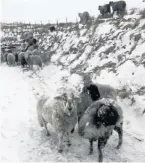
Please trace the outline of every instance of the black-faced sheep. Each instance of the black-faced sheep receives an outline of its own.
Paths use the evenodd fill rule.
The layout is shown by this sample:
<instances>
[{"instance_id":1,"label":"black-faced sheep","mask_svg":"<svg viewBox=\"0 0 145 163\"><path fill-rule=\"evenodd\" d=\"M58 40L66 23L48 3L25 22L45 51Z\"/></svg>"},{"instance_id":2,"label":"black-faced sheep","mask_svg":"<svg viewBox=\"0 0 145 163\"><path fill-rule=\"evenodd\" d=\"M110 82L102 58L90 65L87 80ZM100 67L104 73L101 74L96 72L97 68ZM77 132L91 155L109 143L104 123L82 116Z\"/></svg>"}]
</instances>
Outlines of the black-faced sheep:
<instances>
[{"instance_id":1,"label":"black-faced sheep","mask_svg":"<svg viewBox=\"0 0 145 163\"><path fill-rule=\"evenodd\" d=\"M116 14L121 14L121 15L125 14L126 6L126 2L124 1L117 1L115 2L111 1L110 0L109 5L112 6L113 12L112 16L113 16L115 11L118 13Z\"/></svg>"},{"instance_id":2,"label":"black-faced sheep","mask_svg":"<svg viewBox=\"0 0 145 163\"><path fill-rule=\"evenodd\" d=\"M98 9L102 15L103 16L106 14L110 14L111 13L110 9L110 5L108 4L106 4L102 6L98 6Z\"/></svg>"},{"instance_id":3,"label":"black-faced sheep","mask_svg":"<svg viewBox=\"0 0 145 163\"><path fill-rule=\"evenodd\" d=\"M97 84L93 84L90 82L85 82L83 90L80 96L80 102L78 104L78 118L79 120L84 113L86 109L90 106L93 101L96 101L102 98L108 98L112 99L116 101L117 93L117 92L114 88L109 86L109 85L98 84L97 82Z\"/></svg>"},{"instance_id":4,"label":"black-faced sheep","mask_svg":"<svg viewBox=\"0 0 145 163\"><path fill-rule=\"evenodd\" d=\"M116 104L116 101L117 91L113 88L107 85L99 84L92 84L88 85L87 83L87 86L85 86L81 95L80 96L80 100L77 104L77 106L78 122L79 122L84 113L89 106L94 102L98 100L104 99L102 98L108 99L111 103L116 105L117 111L120 117L120 120L116 125L114 129L118 134L119 138L119 142L117 148L121 148L120 147L122 143L122 134L123 116L123 112L120 106Z\"/></svg>"},{"instance_id":5,"label":"black-faced sheep","mask_svg":"<svg viewBox=\"0 0 145 163\"><path fill-rule=\"evenodd\" d=\"M112 134L113 130L119 122L120 124L120 119L122 119L119 114L118 111L118 106L112 103L107 99L103 99L95 102L86 110L78 125L78 129L79 135L86 139L88 139L90 143L90 152L88 153L92 154L93 152L93 142L98 140L98 150L99 154L98 161L101 162L103 161L102 149L104 148L109 138ZM122 144L118 144L117 148L119 148L121 145ZM122 132L121 130L120 132Z\"/></svg>"},{"instance_id":6,"label":"black-faced sheep","mask_svg":"<svg viewBox=\"0 0 145 163\"><path fill-rule=\"evenodd\" d=\"M7 56L7 62L9 66L14 66L15 64L15 56L11 53L10 52Z\"/></svg>"},{"instance_id":7,"label":"black-faced sheep","mask_svg":"<svg viewBox=\"0 0 145 163\"><path fill-rule=\"evenodd\" d=\"M89 85L84 87L84 91L87 91L90 95L93 101L95 101L99 99L100 98L110 98L115 100L116 102L117 98L117 91L112 87L108 85L96 83L97 84L94 84L93 83Z\"/></svg>"},{"instance_id":8,"label":"black-faced sheep","mask_svg":"<svg viewBox=\"0 0 145 163\"><path fill-rule=\"evenodd\" d=\"M62 152L63 150L63 145L71 146L71 143L69 139L69 136L71 132L74 128L77 122L77 118L76 101L77 101L73 92L69 90L65 91L62 95L52 98L50 98L46 96L42 96L38 101L37 108L38 120L42 128L44 126L47 132L47 135L51 135L50 134L47 128L47 123L51 124L55 131L58 137L59 142L58 145L58 152Z\"/></svg>"}]
</instances>

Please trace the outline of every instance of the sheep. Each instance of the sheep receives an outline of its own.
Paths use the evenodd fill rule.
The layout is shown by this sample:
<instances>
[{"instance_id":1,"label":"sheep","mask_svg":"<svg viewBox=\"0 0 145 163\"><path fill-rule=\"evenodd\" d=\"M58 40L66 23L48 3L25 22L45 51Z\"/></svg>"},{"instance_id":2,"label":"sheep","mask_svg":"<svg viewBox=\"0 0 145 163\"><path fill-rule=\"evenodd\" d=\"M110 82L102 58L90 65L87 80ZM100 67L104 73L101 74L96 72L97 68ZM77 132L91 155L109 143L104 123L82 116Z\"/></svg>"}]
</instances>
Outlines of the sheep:
<instances>
[{"instance_id":1,"label":"sheep","mask_svg":"<svg viewBox=\"0 0 145 163\"><path fill-rule=\"evenodd\" d=\"M89 95L86 93L81 93L80 96L79 100L77 104L77 110L78 121L79 123L80 119L86 110L92 103L93 102Z\"/></svg>"},{"instance_id":2,"label":"sheep","mask_svg":"<svg viewBox=\"0 0 145 163\"><path fill-rule=\"evenodd\" d=\"M77 116L76 105L77 99L72 91L65 89L68 91L64 91L62 94L58 96L52 97L51 98L44 95L38 100L37 106L37 110L38 120L41 127L45 127L47 134L48 137L50 134L47 128L47 123L51 124L57 134L59 142L58 145L58 152L62 152L63 150L63 144L67 145L69 147L71 144L69 137L70 134L74 128L77 122Z\"/></svg>"},{"instance_id":3,"label":"sheep","mask_svg":"<svg viewBox=\"0 0 145 163\"><path fill-rule=\"evenodd\" d=\"M33 65L37 65L38 66L42 69L42 65L43 67L42 62L42 61L40 56L34 55L29 54L27 60L26 60L28 64L30 69L33 69Z\"/></svg>"},{"instance_id":4,"label":"sheep","mask_svg":"<svg viewBox=\"0 0 145 163\"><path fill-rule=\"evenodd\" d=\"M109 5L112 6L113 12L112 17L113 17L115 10L117 13L118 14L121 13L119 14L123 13L124 15L126 8L126 2L124 1L117 1L115 2L111 1L110 0Z\"/></svg>"},{"instance_id":5,"label":"sheep","mask_svg":"<svg viewBox=\"0 0 145 163\"><path fill-rule=\"evenodd\" d=\"M98 161L101 162L103 161L102 148L104 148L110 136L112 135L113 131L118 123L120 123L120 122L122 118L119 114L120 110L119 106L110 102L109 100L104 98L93 103L92 104L90 107L88 107L80 121L78 125L78 129L79 135L86 139L88 139L90 143L90 149L89 154L93 154L93 142L98 140L98 150L99 154ZM120 143L117 146L117 148L120 148L122 142L118 142ZM122 129L120 132L122 133Z\"/></svg>"},{"instance_id":6,"label":"sheep","mask_svg":"<svg viewBox=\"0 0 145 163\"><path fill-rule=\"evenodd\" d=\"M12 66L13 65L14 67L15 63L15 56L11 53L10 52L7 56L7 59L8 65Z\"/></svg>"},{"instance_id":7,"label":"sheep","mask_svg":"<svg viewBox=\"0 0 145 163\"><path fill-rule=\"evenodd\" d=\"M24 52L20 52L18 55L18 65L22 64L21 63L22 58L24 54Z\"/></svg>"},{"instance_id":8,"label":"sheep","mask_svg":"<svg viewBox=\"0 0 145 163\"><path fill-rule=\"evenodd\" d=\"M106 4L102 6L98 6L98 9L102 15L103 16L108 13L110 14L111 13L110 9L110 5L108 4Z\"/></svg>"},{"instance_id":9,"label":"sheep","mask_svg":"<svg viewBox=\"0 0 145 163\"><path fill-rule=\"evenodd\" d=\"M91 19L89 13L85 11L86 12L81 13L78 13L78 15L80 18L80 23L86 24L88 21L89 20Z\"/></svg>"},{"instance_id":10,"label":"sheep","mask_svg":"<svg viewBox=\"0 0 145 163\"><path fill-rule=\"evenodd\" d=\"M96 101L102 98L108 98L112 99L116 101L117 99L117 92L114 88L109 86L110 85L97 84L99 83L95 84L92 84L92 82L85 81L83 90L81 94L80 95L80 101L78 103L78 121L84 113L88 106L89 107L93 101Z\"/></svg>"},{"instance_id":11,"label":"sheep","mask_svg":"<svg viewBox=\"0 0 145 163\"><path fill-rule=\"evenodd\" d=\"M88 85L90 86L85 86L84 89L84 91L88 91L88 92L90 95L93 101L95 101L99 99L100 98L110 98L115 100L116 102L117 98L117 94L118 95L116 90L112 87L108 85L96 83L96 84L91 83L93 84Z\"/></svg>"},{"instance_id":12,"label":"sheep","mask_svg":"<svg viewBox=\"0 0 145 163\"><path fill-rule=\"evenodd\" d=\"M94 102L98 100L100 100L104 98L111 102L115 104L117 100L116 98L117 94L117 91L113 88L107 85L99 84L90 84L89 87L87 82L84 83L88 85L84 87L83 91L80 96L80 100L77 104L77 106L78 122L79 122L84 113L89 106ZM116 104L118 110L117 111L120 117L121 117L119 122L116 125L114 130L118 133L119 138L118 149L122 143L122 131L123 117L123 113L121 107L120 107Z\"/></svg>"},{"instance_id":13,"label":"sheep","mask_svg":"<svg viewBox=\"0 0 145 163\"><path fill-rule=\"evenodd\" d=\"M24 56L22 56L21 61L21 65L23 68L28 65L26 60Z\"/></svg>"},{"instance_id":14,"label":"sheep","mask_svg":"<svg viewBox=\"0 0 145 163\"><path fill-rule=\"evenodd\" d=\"M20 52L18 55L18 65L21 65L23 68L28 65L24 55L26 54L24 52Z\"/></svg>"}]
</instances>

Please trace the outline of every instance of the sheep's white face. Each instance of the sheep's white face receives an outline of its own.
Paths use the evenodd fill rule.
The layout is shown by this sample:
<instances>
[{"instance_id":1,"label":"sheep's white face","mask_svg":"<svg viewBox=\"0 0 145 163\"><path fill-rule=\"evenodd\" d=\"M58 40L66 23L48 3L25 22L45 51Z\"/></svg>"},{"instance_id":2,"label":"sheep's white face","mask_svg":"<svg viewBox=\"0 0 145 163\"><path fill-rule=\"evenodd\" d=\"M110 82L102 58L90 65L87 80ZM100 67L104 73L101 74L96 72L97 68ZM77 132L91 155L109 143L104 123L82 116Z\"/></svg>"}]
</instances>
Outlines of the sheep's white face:
<instances>
[{"instance_id":1,"label":"sheep's white face","mask_svg":"<svg viewBox=\"0 0 145 163\"><path fill-rule=\"evenodd\" d=\"M75 108L76 110L76 106L74 96L73 94L67 94L66 99L64 101L64 113L68 115L69 117L71 115L74 110Z\"/></svg>"}]
</instances>

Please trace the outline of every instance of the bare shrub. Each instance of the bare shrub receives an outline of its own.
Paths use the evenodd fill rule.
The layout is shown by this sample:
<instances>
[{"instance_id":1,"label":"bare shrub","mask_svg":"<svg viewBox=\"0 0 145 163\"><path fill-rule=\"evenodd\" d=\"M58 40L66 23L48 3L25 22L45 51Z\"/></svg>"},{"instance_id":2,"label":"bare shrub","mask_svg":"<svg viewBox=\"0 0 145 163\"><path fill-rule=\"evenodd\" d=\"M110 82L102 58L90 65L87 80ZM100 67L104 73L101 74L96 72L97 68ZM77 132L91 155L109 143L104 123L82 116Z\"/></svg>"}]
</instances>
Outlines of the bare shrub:
<instances>
[{"instance_id":1,"label":"bare shrub","mask_svg":"<svg viewBox=\"0 0 145 163\"><path fill-rule=\"evenodd\" d=\"M132 47L129 53L130 54L134 51L137 45L137 41Z\"/></svg>"},{"instance_id":2,"label":"bare shrub","mask_svg":"<svg viewBox=\"0 0 145 163\"><path fill-rule=\"evenodd\" d=\"M142 29L145 29L145 23L142 27Z\"/></svg>"},{"instance_id":3,"label":"bare shrub","mask_svg":"<svg viewBox=\"0 0 145 163\"><path fill-rule=\"evenodd\" d=\"M106 55L107 55L112 52L114 51L116 46L114 45L110 47L104 52Z\"/></svg>"},{"instance_id":4,"label":"bare shrub","mask_svg":"<svg viewBox=\"0 0 145 163\"><path fill-rule=\"evenodd\" d=\"M140 59L140 64L143 64L145 68L145 53L143 53Z\"/></svg>"},{"instance_id":5,"label":"bare shrub","mask_svg":"<svg viewBox=\"0 0 145 163\"><path fill-rule=\"evenodd\" d=\"M132 26L132 29L134 29L139 25L139 21L137 21L135 22L134 23Z\"/></svg>"},{"instance_id":6,"label":"bare shrub","mask_svg":"<svg viewBox=\"0 0 145 163\"><path fill-rule=\"evenodd\" d=\"M118 62L120 62L124 59L123 58L122 54L121 54L117 56Z\"/></svg>"},{"instance_id":7,"label":"bare shrub","mask_svg":"<svg viewBox=\"0 0 145 163\"><path fill-rule=\"evenodd\" d=\"M140 34L136 34L134 38L134 41L138 42L141 38L141 34L139 33Z\"/></svg>"},{"instance_id":8,"label":"bare shrub","mask_svg":"<svg viewBox=\"0 0 145 163\"><path fill-rule=\"evenodd\" d=\"M132 8L130 12L130 15L136 14L135 13L137 9L138 8Z\"/></svg>"},{"instance_id":9,"label":"bare shrub","mask_svg":"<svg viewBox=\"0 0 145 163\"><path fill-rule=\"evenodd\" d=\"M122 28L123 30L126 29L124 30L132 29L132 24L128 24Z\"/></svg>"},{"instance_id":10,"label":"bare shrub","mask_svg":"<svg viewBox=\"0 0 145 163\"><path fill-rule=\"evenodd\" d=\"M78 48L74 47L70 47L69 52L72 53L76 54L78 52Z\"/></svg>"},{"instance_id":11,"label":"bare shrub","mask_svg":"<svg viewBox=\"0 0 145 163\"><path fill-rule=\"evenodd\" d=\"M43 63L46 64L50 62L51 58L50 54L48 53L42 53L44 54L40 54L42 55L40 56Z\"/></svg>"},{"instance_id":12,"label":"bare shrub","mask_svg":"<svg viewBox=\"0 0 145 163\"><path fill-rule=\"evenodd\" d=\"M115 23L113 23L118 30L120 28L119 24L120 26L120 20L116 20L118 21L115 21Z\"/></svg>"}]
</instances>

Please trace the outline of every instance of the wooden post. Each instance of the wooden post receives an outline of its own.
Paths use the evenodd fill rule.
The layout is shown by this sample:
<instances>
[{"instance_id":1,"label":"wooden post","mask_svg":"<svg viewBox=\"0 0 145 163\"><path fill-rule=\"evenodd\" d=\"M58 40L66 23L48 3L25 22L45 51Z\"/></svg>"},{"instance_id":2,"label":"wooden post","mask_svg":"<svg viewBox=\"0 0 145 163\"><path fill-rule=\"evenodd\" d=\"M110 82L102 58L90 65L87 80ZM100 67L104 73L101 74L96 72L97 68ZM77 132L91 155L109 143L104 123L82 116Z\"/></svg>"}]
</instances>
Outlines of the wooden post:
<instances>
[{"instance_id":1,"label":"wooden post","mask_svg":"<svg viewBox=\"0 0 145 163\"><path fill-rule=\"evenodd\" d=\"M78 24L78 18L76 16L76 24Z\"/></svg>"}]
</instances>

